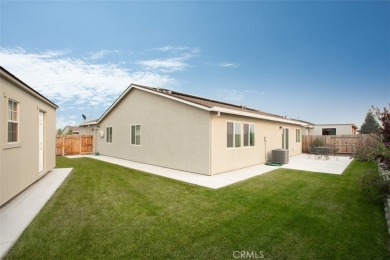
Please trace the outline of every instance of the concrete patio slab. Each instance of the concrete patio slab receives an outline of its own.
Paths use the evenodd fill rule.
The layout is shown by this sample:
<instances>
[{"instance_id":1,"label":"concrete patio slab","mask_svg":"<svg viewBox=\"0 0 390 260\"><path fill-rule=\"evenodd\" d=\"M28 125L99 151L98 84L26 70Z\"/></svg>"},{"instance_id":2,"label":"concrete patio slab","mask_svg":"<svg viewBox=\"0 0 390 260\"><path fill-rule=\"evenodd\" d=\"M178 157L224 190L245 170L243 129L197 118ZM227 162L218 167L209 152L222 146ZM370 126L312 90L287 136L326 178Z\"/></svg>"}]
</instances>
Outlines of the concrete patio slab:
<instances>
[{"instance_id":1,"label":"concrete patio slab","mask_svg":"<svg viewBox=\"0 0 390 260\"><path fill-rule=\"evenodd\" d=\"M347 167L353 159L349 157L343 156L330 156L327 160L323 157L319 159L313 155L303 154L293 156L289 158L289 163L280 167L283 168L292 169L306 171L322 173L337 174L342 174Z\"/></svg>"},{"instance_id":2,"label":"concrete patio slab","mask_svg":"<svg viewBox=\"0 0 390 260\"><path fill-rule=\"evenodd\" d=\"M209 176L193 173L172 169L151 165L107 156L101 155L97 156L93 155L76 155L74 156L67 156L67 158L90 158L99 160L133 169L134 169L161 176L197 185L209 188L216 189L227 186L270 171L277 169L277 167L273 167L262 164L257 165L211 176Z\"/></svg>"},{"instance_id":3,"label":"concrete patio slab","mask_svg":"<svg viewBox=\"0 0 390 260\"><path fill-rule=\"evenodd\" d=\"M307 154L300 154L302 155L292 156L289 163L280 167L268 166L264 164L260 164L253 166L227 172L211 176L209 176L193 173L172 169L127 160L101 155L97 156L93 155L83 155L65 156L68 158L90 158L126 167L169 178L209 188L216 189L230 185L271 171L280 168L294 169L298 170L322 173L341 174L352 160L347 157L330 157L329 160L319 159L315 159L313 155L309 157Z\"/></svg>"},{"instance_id":4,"label":"concrete patio slab","mask_svg":"<svg viewBox=\"0 0 390 260\"><path fill-rule=\"evenodd\" d=\"M54 169L3 206L0 209L0 259L2 259L18 239L24 230L39 212L72 170L71 168L63 168L61 169Z\"/></svg>"}]
</instances>

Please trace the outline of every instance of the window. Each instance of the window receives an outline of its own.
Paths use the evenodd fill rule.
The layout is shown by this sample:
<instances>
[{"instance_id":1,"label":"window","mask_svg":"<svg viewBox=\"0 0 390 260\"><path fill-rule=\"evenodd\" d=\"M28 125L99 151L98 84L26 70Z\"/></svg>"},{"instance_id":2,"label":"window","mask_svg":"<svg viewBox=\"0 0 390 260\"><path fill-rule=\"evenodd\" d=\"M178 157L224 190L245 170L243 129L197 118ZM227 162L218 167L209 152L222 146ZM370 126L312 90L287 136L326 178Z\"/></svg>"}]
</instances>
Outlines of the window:
<instances>
[{"instance_id":1,"label":"window","mask_svg":"<svg viewBox=\"0 0 390 260\"><path fill-rule=\"evenodd\" d=\"M253 124L243 124L244 134L244 138L243 145L244 147L253 146L255 145L255 125Z\"/></svg>"},{"instance_id":2,"label":"window","mask_svg":"<svg viewBox=\"0 0 390 260\"><path fill-rule=\"evenodd\" d=\"M235 147L241 147L241 123L237 123L229 122L227 124L227 146L228 148Z\"/></svg>"},{"instance_id":3,"label":"window","mask_svg":"<svg viewBox=\"0 0 390 260\"><path fill-rule=\"evenodd\" d=\"M235 147L241 147L241 123L234 123L234 136L235 140L234 141Z\"/></svg>"},{"instance_id":4,"label":"window","mask_svg":"<svg viewBox=\"0 0 390 260\"><path fill-rule=\"evenodd\" d=\"M301 138L301 129L296 129L296 142L300 142Z\"/></svg>"},{"instance_id":5,"label":"window","mask_svg":"<svg viewBox=\"0 0 390 260\"><path fill-rule=\"evenodd\" d=\"M290 129L286 128L281 129L283 130L282 135L282 149L289 149L289 130Z\"/></svg>"},{"instance_id":6,"label":"window","mask_svg":"<svg viewBox=\"0 0 390 260\"><path fill-rule=\"evenodd\" d=\"M106 142L108 143L112 143L112 127L106 127Z\"/></svg>"},{"instance_id":7,"label":"window","mask_svg":"<svg viewBox=\"0 0 390 260\"><path fill-rule=\"evenodd\" d=\"M322 135L336 135L336 128L323 128L322 131Z\"/></svg>"},{"instance_id":8,"label":"window","mask_svg":"<svg viewBox=\"0 0 390 260\"><path fill-rule=\"evenodd\" d=\"M141 125L132 125L131 128L131 144L134 145L140 145L141 135Z\"/></svg>"},{"instance_id":9,"label":"window","mask_svg":"<svg viewBox=\"0 0 390 260\"><path fill-rule=\"evenodd\" d=\"M19 105L16 101L9 99L8 102L8 143L13 143L18 142L19 138L18 129L19 131L19 110L18 112Z\"/></svg>"}]
</instances>

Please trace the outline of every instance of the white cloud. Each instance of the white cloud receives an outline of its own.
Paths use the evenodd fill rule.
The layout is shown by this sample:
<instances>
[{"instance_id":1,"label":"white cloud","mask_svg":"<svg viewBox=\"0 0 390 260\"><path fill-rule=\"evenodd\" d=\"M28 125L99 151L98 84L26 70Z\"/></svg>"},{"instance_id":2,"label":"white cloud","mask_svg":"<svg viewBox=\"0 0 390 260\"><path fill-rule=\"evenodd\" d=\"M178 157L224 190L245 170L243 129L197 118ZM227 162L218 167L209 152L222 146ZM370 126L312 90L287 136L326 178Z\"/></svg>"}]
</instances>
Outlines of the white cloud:
<instances>
[{"instance_id":1,"label":"white cloud","mask_svg":"<svg viewBox=\"0 0 390 260\"><path fill-rule=\"evenodd\" d=\"M3 67L8 70L17 77L54 102L66 107L76 103L80 107L87 107L90 105L107 108L107 104L111 104L113 100L127 88L131 83L135 83L152 86L164 87L175 82L173 78L160 72L145 70L136 66L133 68L125 68L122 64L98 63L95 61L72 57L70 51L65 50L50 50L42 52L30 52L22 48L0 48L0 59ZM57 126L62 126L74 121L64 115L71 112L60 109ZM175 64L173 60L171 64L160 64L160 66L168 68L171 66L178 68L186 66L179 61ZM101 53L103 56L106 52Z\"/></svg>"},{"instance_id":2,"label":"white cloud","mask_svg":"<svg viewBox=\"0 0 390 260\"><path fill-rule=\"evenodd\" d=\"M149 71L157 71L165 73L169 73L186 70L190 66L187 61L195 56L195 54L199 52L199 48L194 48L179 46L166 46L150 49L155 50L167 53L170 57L145 60L140 60L135 63L142 66L145 69Z\"/></svg>"},{"instance_id":3,"label":"white cloud","mask_svg":"<svg viewBox=\"0 0 390 260\"><path fill-rule=\"evenodd\" d=\"M229 102L237 104L245 100L248 100L249 97L255 97L259 95L264 95L267 93L265 92L261 92L257 90L250 89L242 90L231 88L229 89L220 89L218 93L220 99Z\"/></svg>"},{"instance_id":4,"label":"white cloud","mask_svg":"<svg viewBox=\"0 0 390 260\"><path fill-rule=\"evenodd\" d=\"M235 63L223 62L224 63L219 63L218 66L226 68L235 68L239 66L239 65Z\"/></svg>"},{"instance_id":5,"label":"white cloud","mask_svg":"<svg viewBox=\"0 0 390 260\"><path fill-rule=\"evenodd\" d=\"M81 103L89 101L99 101L107 96L117 96L131 83L136 83L155 86L164 86L174 81L172 77L147 71L139 71L131 72L127 69L114 64L100 64L87 62L81 59L71 57L60 51L52 51L41 53L30 53L22 49L8 49L0 48L0 58L4 67L20 78L41 93L51 99L62 101L76 100Z\"/></svg>"},{"instance_id":6,"label":"white cloud","mask_svg":"<svg viewBox=\"0 0 390 260\"><path fill-rule=\"evenodd\" d=\"M186 69L189 65L183 61L183 58L179 57L180 58L175 58L157 59L138 61L137 63L141 65L146 69L151 70L157 70L163 72L170 73L168 72L182 71Z\"/></svg>"},{"instance_id":7,"label":"white cloud","mask_svg":"<svg viewBox=\"0 0 390 260\"><path fill-rule=\"evenodd\" d=\"M117 54L120 52L117 50L101 50L99 51L90 53L87 59L92 60L96 60L101 59L107 56L108 55Z\"/></svg>"}]
</instances>

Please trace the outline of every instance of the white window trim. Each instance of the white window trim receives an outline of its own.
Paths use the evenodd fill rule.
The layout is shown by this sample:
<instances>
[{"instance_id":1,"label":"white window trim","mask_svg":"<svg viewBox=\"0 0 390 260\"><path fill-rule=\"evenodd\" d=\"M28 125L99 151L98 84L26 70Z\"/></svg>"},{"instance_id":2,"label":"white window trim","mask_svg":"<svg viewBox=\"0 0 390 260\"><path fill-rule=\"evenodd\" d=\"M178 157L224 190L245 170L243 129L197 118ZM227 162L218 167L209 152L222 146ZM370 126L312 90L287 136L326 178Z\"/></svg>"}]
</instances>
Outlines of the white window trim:
<instances>
[{"instance_id":1,"label":"white window trim","mask_svg":"<svg viewBox=\"0 0 390 260\"><path fill-rule=\"evenodd\" d=\"M252 148L256 146L256 125L255 123L243 122L242 123L242 148ZM255 137L254 144L252 147L250 144L250 126L253 125L254 127L254 135ZM248 135L248 144L246 147L244 144L245 139L244 126L245 124L249 125L248 132L249 130Z\"/></svg>"},{"instance_id":2,"label":"white window trim","mask_svg":"<svg viewBox=\"0 0 390 260\"><path fill-rule=\"evenodd\" d=\"M282 130L282 149L284 149L289 150L290 148L290 132L289 128L285 127L283 127ZM284 133L287 128L288 135L287 133L287 140L289 141L286 141L286 137L283 138ZM283 146L286 144L286 146L288 146L287 148Z\"/></svg>"},{"instance_id":3,"label":"white window trim","mask_svg":"<svg viewBox=\"0 0 390 260\"><path fill-rule=\"evenodd\" d=\"M114 143L112 142L113 140L113 136L112 131L113 133L113 127L111 126L106 126L105 129L105 136L106 134L105 139L105 143L110 144ZM111 142L109 142L107 141L108 135L107 128L111 128L112 129L111 132Z\"/></svg>"},{"instance_id":4,"label":"white window trim","mask_svg":"<svg viewBox=\"0 0 390 260\"><path fill-rule=\"evenodd\" d=\"M141 129L141 125L142 124L131 124L130 127L130 145L133 146L141 146L141 142L140 140L140 144L132 144L132 127L135 126L140 126ZM140 138L141 136L141 130L140 131Z\"/></svg>"},{"instance_id":5,"label":"white window trim","mask_svg":"<svg viewBox=\"0 0 390 260\"><path fill-rule=\"evenodd\" d=\"M302 138L301 131L302 133L301 129L297 128L296 131L296 139L296 143L301 143L301 138L302 140L301 136ZM299 136L299 140L297 140L298 139L298 135ZM299 131L299 135L298 134Z\"/></svg>"},{"instance_id":6,"label":"white window trim","mask_svg":"<svg viewBox=\"0 0 390 260\"><path fill-rule=\"evenodd\" d=\"M227 129L227 124L229 123L233 123L233 147L228 147L226 142L226 148L229 149L240 149L244 147L243 144L243 123L238 121L226 121L226 131ZM235 139L236 131L235 124L240 124L240 132L241 130L240 139L241 139L240 142L241 145L237 147L235 145ZM227 131L226 133L226 138L227 136Z\"/></svg>"},{"instance_id":7,"label":"white window trim","mask_svg":"<svg viewBox=\"0 0 390 260\"><path fill-rule=\"evenodd\" d=\"M20 142L20 106L20 102L17 101L11 98L7 98L6 105L7 106L6 113L7 122L6 129L6 141L7 145L13 146L19 144ZM8 124L9 122L18 124L17 125L17 141L13 142L9 142L8 139ZM16 121L10 120L9 121L8 115L9 111L8 104L10 101L16 103L17 105L17 109L16 111L17 117Z\"/></svg>"}]
</instances>

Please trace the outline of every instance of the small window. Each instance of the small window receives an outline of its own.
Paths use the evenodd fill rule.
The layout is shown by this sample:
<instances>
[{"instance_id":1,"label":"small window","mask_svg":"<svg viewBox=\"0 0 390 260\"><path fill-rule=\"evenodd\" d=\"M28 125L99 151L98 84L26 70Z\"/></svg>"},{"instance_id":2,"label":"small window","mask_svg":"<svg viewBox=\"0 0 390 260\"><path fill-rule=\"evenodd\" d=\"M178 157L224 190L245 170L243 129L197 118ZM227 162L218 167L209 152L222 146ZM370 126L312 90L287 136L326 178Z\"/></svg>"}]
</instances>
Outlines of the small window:
<instances>
[{"instance_id":1,"label":"small window","mask_svg":"<svg viewBox=\"0 0 390 260\"><path fill-rule=\"evenodd\" d=\"M132 125L131 128L131 144L134 145L141 145L140 141L141 139L141 125Z\"/></svg>"},{"instance_id":2,"label":"small window","mask_svg":"<svg viewBox=\"0 0 390 260\"><path fill-rule=\"evenodd\" d=\"M108 143L112 143L112 127L106 127L106 142Z\"/></svg>"},{"instance_id":3,"label":"small window","mask_svg":"<svg viewBox=\"0 0 390 260\"><path fill-rule=\"evenodd\" d=\"M323 128L322 131L322 135L336 135L336 128Z\"/></svg>"},{"instance_id":4,"label":"small window","mask_svg":"<svg viewBox=\"0 0 390 260\"><path fill-rule=\"evenodd\" d=\"M301 138L301 129L296 129L296 142L300 142Z\"/></svg>"},{"instance_id":5,"label":"small window","mask_svg":"<svg viewBox=\"0 0 390 260\"><path fill-rule=\"evenodd\" d=\"M13 100L9 99L8 102L8 137L7 139L8 143L14 143L19 141L19 103Z\"/></svg>"},{"instance_id":6,"label":"small window","mask_svg":"<svg viewBox=\"0 0 390 260\"><path fill-rule=\"evenodd\" d=\"M255 142L255 125L253 124L243 124L244 132L244 137L243 146L246 147L250 146L254 146Z\"/></svg>"},{"instance_id":7,"label":"small window","mask_svg":"<svg viewBox=\"0 0 390 260\"><path fill-rule=\"evenodd\" d=\"M227 122L227 146L228 148L235 147L241 147L241 123L229 122Z\"/></svg>"}]
</instances>

